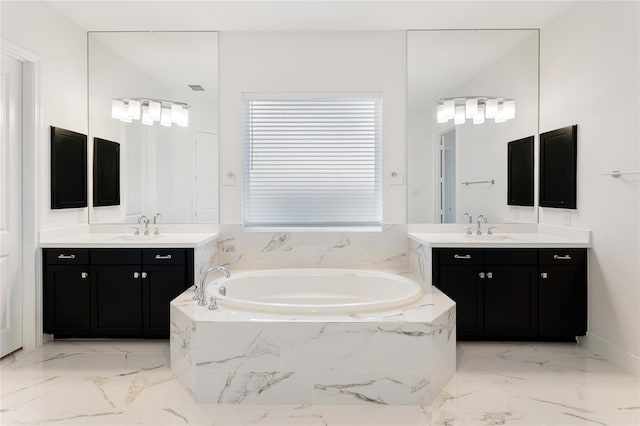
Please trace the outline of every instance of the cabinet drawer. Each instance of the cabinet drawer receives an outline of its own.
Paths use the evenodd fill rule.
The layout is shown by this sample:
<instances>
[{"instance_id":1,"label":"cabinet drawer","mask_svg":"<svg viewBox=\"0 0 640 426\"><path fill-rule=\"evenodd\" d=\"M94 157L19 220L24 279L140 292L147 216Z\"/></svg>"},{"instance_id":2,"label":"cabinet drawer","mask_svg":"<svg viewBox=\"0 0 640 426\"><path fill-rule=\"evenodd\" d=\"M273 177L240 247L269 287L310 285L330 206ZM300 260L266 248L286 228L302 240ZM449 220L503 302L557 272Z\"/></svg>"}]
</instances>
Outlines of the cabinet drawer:
<instances>
[{"instance_id":1,"label":"cabinet drawer","mask_svg":"<svg viewBox=\"0 0 640 426\"><path fill-rule=\"evenodd\" d=\"M138 249L93 249L91 256L91 264L98 264L121 265L137 265L141 264L142 256L142 250Z\"/></svg>"},{"instance_id":2,"label":"cabinet drawer","mask_svg":"<svg viewBox=\"0 0 640 426\"><path fill-rule=\"evenodd\" d=\"M538 260L538 254L536 249L524 249L518 248L516 249L485 249L485 263L492 265L536 265Z\"/></svg>"},{"instance_id":3,"label":"cabinet drawer","mask_svg":"<svg viewBox=\"0 0 640 426\"><path fill-rule=\"evenodd\" d=\"M89 264L89 249L65 249L61 248L59 249L55 248L53 249L46 249L46 263L52 265L77 264Z\"/></svg>"},{"instance_id":4,"label":"cabinet drawer","mask_svg":"<svg viewBox=\"0 0 640 426\"><path fill-rule=\"evenodd\" d=\"M181 265L185 263L185 249L145 249L143 252L143 264L164 265Z\"/></svg>"},{"instance_id":5,"label":"cabinet drawer","mask_svg":"<svg viewBox=\"0 0 640 426\"><path fill-rule=\"evenodd\" d=\"M538 251L539 257L539 265L578 265L586 262L586 249L541 249Z\"/></svg>"},{"instance_id":6,"label":"cabinet drawer","mask_svg":"<svg viewBox=\"0 0 640 426\"><path fill-rule=\"evenodd\" d=\"M484 263L484 250L480 249L471 249L461 248L459 249L439 249L440 264L459 264L480 265Z\"/></svg>"}]
</instances>

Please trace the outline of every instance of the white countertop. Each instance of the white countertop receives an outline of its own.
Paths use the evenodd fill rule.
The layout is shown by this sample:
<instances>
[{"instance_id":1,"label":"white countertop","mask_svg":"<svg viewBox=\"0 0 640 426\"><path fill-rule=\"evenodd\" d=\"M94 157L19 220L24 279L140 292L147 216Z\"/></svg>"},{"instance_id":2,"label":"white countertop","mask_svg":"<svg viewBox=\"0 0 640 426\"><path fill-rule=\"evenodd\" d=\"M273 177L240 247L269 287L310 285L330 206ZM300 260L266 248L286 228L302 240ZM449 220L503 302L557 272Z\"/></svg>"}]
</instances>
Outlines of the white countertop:
<instances>
[{"instance_id":1,"label":"white countertop","mask_svg":"<svg viewBox=\"0 0 640 426\"><path fill-rule=\"evenodd\" d=\"M155 248L160 247L167 248L171 247L180 248L195 248L211 242L217 239L217 233L162 233L158 235L138 235L119 233L95 232L77 233L65 236L52 236L40 239L40 248Z\"/></svg>"},{"instance_id":2,"label":"white countertop","mask_svg":"<svg viewBox=\"0 0 640 426\"><path fill-rule=\"evenodd\" d=\"M581 233L576 232L572 235L551 233L543 233L539 232L533 233L528 232L498 233L491 235L467 235L463 233L450 233L416 232L409 233L409 238L432 248L447 247L458 248L462 247L473 248L560 248L591 248L590 231L581 231Z\"/></svg>"}]
</instances>

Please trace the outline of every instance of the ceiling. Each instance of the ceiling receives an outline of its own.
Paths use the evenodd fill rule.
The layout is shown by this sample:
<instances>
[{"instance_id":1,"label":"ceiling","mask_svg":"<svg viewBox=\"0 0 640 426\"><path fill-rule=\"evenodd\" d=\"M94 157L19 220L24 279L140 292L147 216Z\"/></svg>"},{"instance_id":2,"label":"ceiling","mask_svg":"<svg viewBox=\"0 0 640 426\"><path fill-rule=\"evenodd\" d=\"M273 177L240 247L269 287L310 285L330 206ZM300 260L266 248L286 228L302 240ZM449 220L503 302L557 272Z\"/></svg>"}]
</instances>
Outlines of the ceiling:
<instances>
[{"instance_id":1,"label":"ceiling","mask_svg":"<svg viewBox=\"0 0 640 426\"><path fill-rule=\"evenodd\" d=\"M476 28L539 28L572 5L576 1L483 1L479 0L463 1L433 1L425 0L403 1L341 1L331 0L267 1L219 1L215 0L193 1L156 1L152 0L124 1L69 1L45 0L53 7L86 31L165 30L269 31L341 31Z\"/></svg>"}]
</instances>

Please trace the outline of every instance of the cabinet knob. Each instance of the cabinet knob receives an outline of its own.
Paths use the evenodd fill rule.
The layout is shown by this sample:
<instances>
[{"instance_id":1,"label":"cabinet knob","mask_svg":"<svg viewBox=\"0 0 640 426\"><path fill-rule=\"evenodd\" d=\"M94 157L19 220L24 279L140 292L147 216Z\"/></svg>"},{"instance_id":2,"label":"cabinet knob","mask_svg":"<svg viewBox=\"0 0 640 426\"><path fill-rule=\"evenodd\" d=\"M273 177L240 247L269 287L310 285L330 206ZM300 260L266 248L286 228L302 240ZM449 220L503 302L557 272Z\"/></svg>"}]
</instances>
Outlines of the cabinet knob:
<instances>
[{"instance_id":1,"label":"cabinet knob","mask_svg":"<svg viewBox=\"0 0 640 426\"><path fill-rule=\"evenodd\" d=\"M134 272L133 274L133 278L136 279L140 278L140 273L138 272Z\"/></svg>"},{"instance_id":2,"label":"cabinet knob","mask_svg":"<svg viewBox=\"0 0 640 426\"><path fill-rule=\"evenodd\" d=\"M486 275L486 276L488 279L492 279L493 277L493 276L492 272L488 272Z\"/></svg>"},{"instance_id":3,"label":"cabinet knob","mask_svg":"<svg viewBox=\"0 0 640 426\"><path fill-rule=\"evenodd\" d=\"M484 272L480 272L479 274L479 278L482 279L486 278L485 277L485 273Z\"/></svg>"},{"instance_id":4,"label":"cabinet knob","mask_svg":"<svg viewBox=\"0 0 640 426\"><path fill-rule=\"evenodd\" d=\"M548 277L548 273L544 272L540 274L540 277L543 279L547 279Z\"/></svg>"},{"instance_id":5,"label":"cabinet knob","mask_svg":"<svg viewBox=\"0 0 640 426\"><path fill-rule=\"evenodd\" d=\"M87 279L88 277L88 273L86 272L81 272L81 278L83 279Z\"/></svg>"},{"instance_id":6,"label":"cabinet knob","mask_svg":"<svg viewBox=\"0 0 640 426\"><path fill-rule=\"evenodd\" d=\"M146 272L142 272L141 275L142 278L144 279L148 277L148 274Z\"/></svg>"}]
</instances>

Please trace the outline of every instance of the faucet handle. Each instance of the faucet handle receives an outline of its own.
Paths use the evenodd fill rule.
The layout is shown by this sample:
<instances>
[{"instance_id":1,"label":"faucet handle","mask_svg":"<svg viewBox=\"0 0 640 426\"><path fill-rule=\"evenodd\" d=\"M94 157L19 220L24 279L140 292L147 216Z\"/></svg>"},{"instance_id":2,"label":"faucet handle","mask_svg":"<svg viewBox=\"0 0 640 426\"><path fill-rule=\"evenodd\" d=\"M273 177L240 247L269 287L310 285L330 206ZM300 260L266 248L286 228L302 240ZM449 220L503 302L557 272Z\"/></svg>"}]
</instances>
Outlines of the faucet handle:
<instances>
[{"instance_id":1,"label":"faucet handle","mask_svg":"<svg viewBox=\"0 0 640 426\"><path fill-rule=\"evenodd\" d=\"M491 230L499 228L496 226L490 226L488 229L487 234L489 235L493 235L493 231Z\"/></svg>"},{"instance_id":2,"label":"faucet handle","mask_svg":"<svg viewBox=\"0 0 640 426\"><path fill-rule=\"evenodd\" d=\"M153 218L153 224L157 224L157 220L163 218L161 214L160 213L156 213Z\"/></svg>"},{"instance_id":3,"label":"faucet handle","mask_svg":"<svg viewBox=\"0 0 640 426\"><path fill-rule=\"evenodd\" d=\"M472 235L472 230L471 226L467 226L466 228L465 226L466 234L467 235Z\"/></svg>"},{"instance_id":4,"label":"faucet handle","mask_svg":"<svg viewBox=\"0 0 640 426\"><path fill-rule=\"evenodd\" d=\"M129 227L135 230L134 235L139 235L140 233L140 232L139 228L134 226L131 226Z\"/></svg>"}]
</instances>

